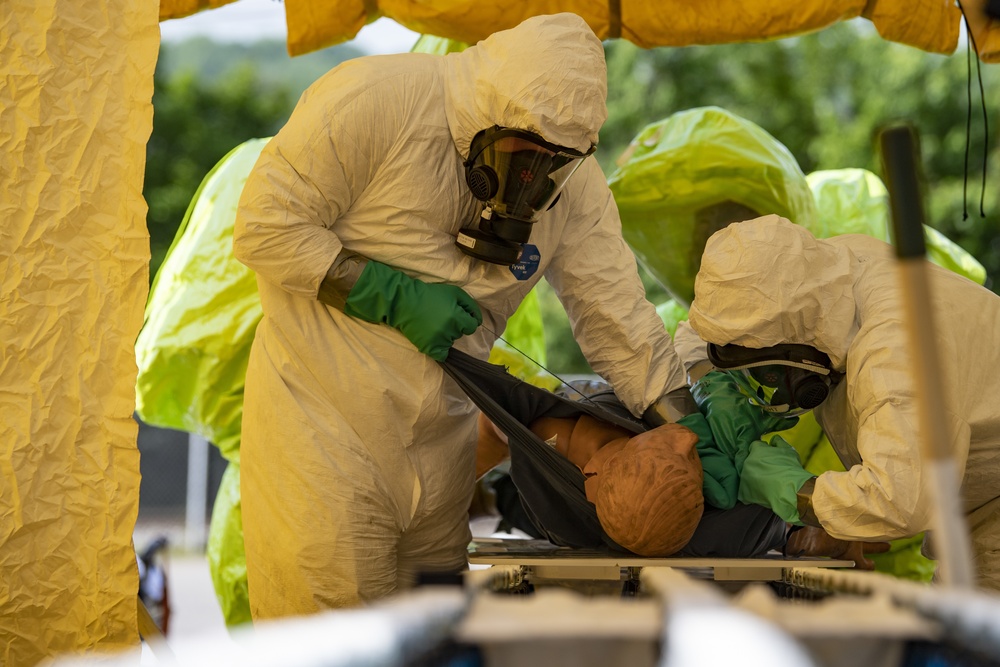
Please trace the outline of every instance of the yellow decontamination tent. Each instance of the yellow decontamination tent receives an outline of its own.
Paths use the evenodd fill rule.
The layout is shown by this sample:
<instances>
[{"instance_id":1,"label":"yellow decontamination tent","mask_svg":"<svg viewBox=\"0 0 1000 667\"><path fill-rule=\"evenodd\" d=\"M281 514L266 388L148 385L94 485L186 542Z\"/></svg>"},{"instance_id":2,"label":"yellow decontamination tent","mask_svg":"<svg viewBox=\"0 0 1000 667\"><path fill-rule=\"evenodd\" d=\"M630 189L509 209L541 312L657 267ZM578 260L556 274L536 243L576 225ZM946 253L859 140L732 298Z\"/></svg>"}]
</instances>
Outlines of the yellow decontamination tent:
<instances>
[{"instance_id":1,"label":"yellow decontamination tent","mask_svg":"<svg viewBox=\"0 0 1000 667\"><path fill-rule=\"evenodd\" d=\"M222 0L69 0L6 0L0 24L0 333L0 666L21 667L64 652L113 650L138 644L136 597L138 578L131 540L138 509L139 471L134 412L136 371L134 348L148 292L149 243L142 190L146 144L152 128L153 73L159 48L158 21L228 3ZM477 2L462 0L285 0L290 53L297 54L351 39L365 23L383 14L414 30L472 42L534 14L568 11L581 13L601 37L628 39L644 47L773 39L819 29L860 15L870 19L884 38L945 54L956 48L961 15L951 0L653 0ZM981 59L994 62L1000 55L1000 30L978 11L985 0L968 0L965 5Z\"/></svg>"}]
</instances>

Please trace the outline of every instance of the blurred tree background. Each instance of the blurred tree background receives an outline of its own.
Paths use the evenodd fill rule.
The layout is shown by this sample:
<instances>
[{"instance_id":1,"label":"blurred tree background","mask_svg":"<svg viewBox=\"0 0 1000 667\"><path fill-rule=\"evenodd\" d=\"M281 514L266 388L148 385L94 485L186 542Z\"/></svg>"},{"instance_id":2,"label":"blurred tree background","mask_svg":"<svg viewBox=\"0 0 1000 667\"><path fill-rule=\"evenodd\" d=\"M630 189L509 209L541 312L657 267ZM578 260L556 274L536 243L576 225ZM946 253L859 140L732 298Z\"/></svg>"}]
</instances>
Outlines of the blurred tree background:
<instances>
[{"instance_id":1,"label":"blurred tree background","mask_svg":"<svg viewBox=\"0 0 1000 667\"><path fill-rule=\"evenodd\" d=\"M219 43L203 37L176 43L163 43L154 75L153 130L148 144L144 195L149 206L148 223L151 240L151 278L160 266L199 184L215 164L231 150L249 139L273 136L287 120L299 96L316 78L341 62L365 54L350 45L337 46L293 59L287 56L285 42L271 40L245 44Z\"/></svg>"},{"instance_id":2,"label":"blurred tree background","mask_svg":"<svg viewBox=\"0 0 1000 667\"><path fill-rule=\"evenodd\" d=\"M771 42L643 50L625 41L607 42L609 115L596 156L607 175L632 138L645 126L684 109L712 105L723 107L760 125L790 149L804 172L857 166L881 173L873 142L877 128L893 119L914 122L919 132L927 187L928 222L971 253L987 268L987 287L996 291L1000 283L1000 214L998 208L996 151L989 157L983 217L979 214L986 137L974 56L970 69L964 44L951 56L934 55L881 39L867 21L858 19L805 36ZM153 260L150 272L156 271L203 176L230 150L249 138L271 136L283 125L302 90L330 67L363 53L346 45L291 59L282 43L220 44L200 39L163 46L155 78L153 133L148 148L146 186ZM570 333L566 317L550 289L541 290L547 336L548 366L558 373L590 372ZM1000 133L996 109L1000 107L1000 66L981 66L992 135ZM665 290L644 274L648 297L656 304L668 299ZM971 85L971 131L966 130ZM966 141L969 145L967 184L966 179Z\"/></svg>"}]
</instances>

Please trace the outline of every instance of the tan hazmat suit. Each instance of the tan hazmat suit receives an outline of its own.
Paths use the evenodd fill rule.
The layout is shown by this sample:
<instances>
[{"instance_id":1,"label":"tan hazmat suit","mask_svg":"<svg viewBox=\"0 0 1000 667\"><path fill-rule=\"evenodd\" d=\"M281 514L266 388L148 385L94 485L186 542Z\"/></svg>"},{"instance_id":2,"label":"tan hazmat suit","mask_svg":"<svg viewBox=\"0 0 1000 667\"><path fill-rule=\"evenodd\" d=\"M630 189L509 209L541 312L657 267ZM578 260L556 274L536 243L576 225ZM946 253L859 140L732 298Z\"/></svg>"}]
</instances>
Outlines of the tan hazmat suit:
<instances>
[{"instance_id":1,"label":"tan hazmat suit","mask_svg":"<svg viewBox=\"0 0 1000 667\"><path fill-rule=\"evenodd\" d=\"M637 415L668 390L685 385L684 375L662 324L644 295L633 255L622 239L617 209L596 160L587 159L532 232L523 263L512 268L471 259L454 246L459 229L477 219L482 207L466 186L463 163L475 134L494 125L530 130L561 146L587 151L605 120L606 72L602 44L577 15L561 14L533 18L459 53L442 56L416 53L359 58L334 68L305 92L289 121L264 150L244 189L234 235L235 256L257 272L263 313L249 360L242 437L242 497L251 611L257 619L351 605L390 594L420 570L464 568L469 537L467 510L473 489L477 410L442 370L395 329L355 319L316 300L320 284L342 247L424 281L459 285L482 306L484 325L455 346L482 359L525 295L544 274L566 306L576 336L593 369L609 381Z\"/></svg>"},{"instance_id":2,"label":"tan hazmat suit","mask_svg":"<svg viewBox=\"0 0 1000 667\"><path fill-rule=\"evenodd\" d=\"M921 479L917 409L898 267L890 245L864 235L845 235L819 241L802 228L774 215L732 225L710 237L695 285L689 324L704 341L758 348L784 343L807 344L827 353L844 378L814 413L847 470L819 474L812 503L822 527L833 537L844 540L889 540L913 535L930 528L933 501ZM938 346L947 396L940 415L947 420L956 466L963 479L962 492L981 586L1000 590L1000 386L1000 349L991 341L1000 327L1000 297L973 282L938 266L928 265Z\"/></svg>"}]
</instances>

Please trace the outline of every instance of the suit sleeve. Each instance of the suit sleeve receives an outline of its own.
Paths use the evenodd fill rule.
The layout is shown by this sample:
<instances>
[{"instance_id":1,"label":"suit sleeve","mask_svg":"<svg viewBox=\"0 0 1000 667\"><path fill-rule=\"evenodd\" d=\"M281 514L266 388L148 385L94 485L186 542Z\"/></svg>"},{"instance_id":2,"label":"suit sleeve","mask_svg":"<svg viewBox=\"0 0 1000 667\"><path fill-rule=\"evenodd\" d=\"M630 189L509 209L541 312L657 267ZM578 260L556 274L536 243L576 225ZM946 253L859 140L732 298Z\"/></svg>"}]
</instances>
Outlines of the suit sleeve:
<instances>
[{"instance_id":1,"label":"suit sleeve","mask_svg":"<svg viewBox=\"0 0 1000 667\"><path fill-rule=\"evenodd\" d=\"M378 128L361 127L372 123L364 118L380 118L376 112L369 108L371 95L362 95L349 100L348 91L331 93L331 85L308 90L285 126L268 144L251 172L242 194L234 230L234 255L264 279L294 294L314 299L327 270L343 246L335 231L335 223L350 207L371 180L385 136ZM365 146L357 144L357 137L366 137Z\"/></svg>"},{"instance_id":2,"label":"suit sleeve","mask_svg":"<svg viewBox=\"0 0 1000 667\"><path fill-rule=\"evenodd\" d=\"M594 159L588 159L573 178L570 220L545 277L554 289L567 312L576 339L593 370L610 383L618 396L634 415L639 415L666 391L686 385L684 373L669 335L651 303L646 298L634 255L623 239L618 210L598 164Z\"/></svg>"},{"instance_id":3,"label":"suit sleeve","mask_svg":"<svg viewBox=\"0 0 1000 667\"><path fill-rule=\"evenodd\" d=\"M914 535L931 527L933 500L930 496L920 456L921 443L918 417L912 392L905 390L891 391L888 383L908 381L900 371L892 372L882 368L866 374L865 385L880 385L851 397L852 403L873 406L862 412L857 439L857 449L862 461L843 472L825 472L818 477L813 495L813 505L822 527L833 537L846 540L896 539ZM961 479L969 449L969 426L944 411L941 416L949 421L948 428L952 438L957 473Z\"/></svg>"}]
</instances>

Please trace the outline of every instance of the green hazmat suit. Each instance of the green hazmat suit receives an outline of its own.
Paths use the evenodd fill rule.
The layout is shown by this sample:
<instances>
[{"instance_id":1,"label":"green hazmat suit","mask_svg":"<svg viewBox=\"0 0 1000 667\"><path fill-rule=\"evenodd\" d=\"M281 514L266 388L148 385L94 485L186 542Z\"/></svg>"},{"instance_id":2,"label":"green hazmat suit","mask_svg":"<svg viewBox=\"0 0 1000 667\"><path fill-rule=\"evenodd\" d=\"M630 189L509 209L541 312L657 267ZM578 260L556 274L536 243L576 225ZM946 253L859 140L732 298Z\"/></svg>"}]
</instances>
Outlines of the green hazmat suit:
<instances>
[{"instance_id":1,"label":"green hazmat suit","mask_svg":"<svg viewBox=\"0 0 1000 667\"><path fill-rule=\"evenodd\" d=\"M813 171L805 178L816 200L819 215L817 224L809 230L818 238L826 238L843 234L863 234L891 243L888 191L878 176L871 172L860 168ZM986 270L974 257L934 228L924 224L924 235L928 259L934 263L966 277L981 285L985 283Z\"/></svg>"},{"instance_id":2,"label":"green hazmat suit","mask_svg":"<svg viewBox=\"0 0 1000 667\"><path fill-rule=\"evenodd\" d=\"M619 166L607 179L619 208L625 238L641 264L685 308L694 297L693 287L705 243L710 235L735 219L751 219L761 213L777 213L811 229L817 218L813 197L797 162L788 149L757 125L718 107L702 107L677 113L642 129L619 160Z\"/></svg>"}]
</instances>

